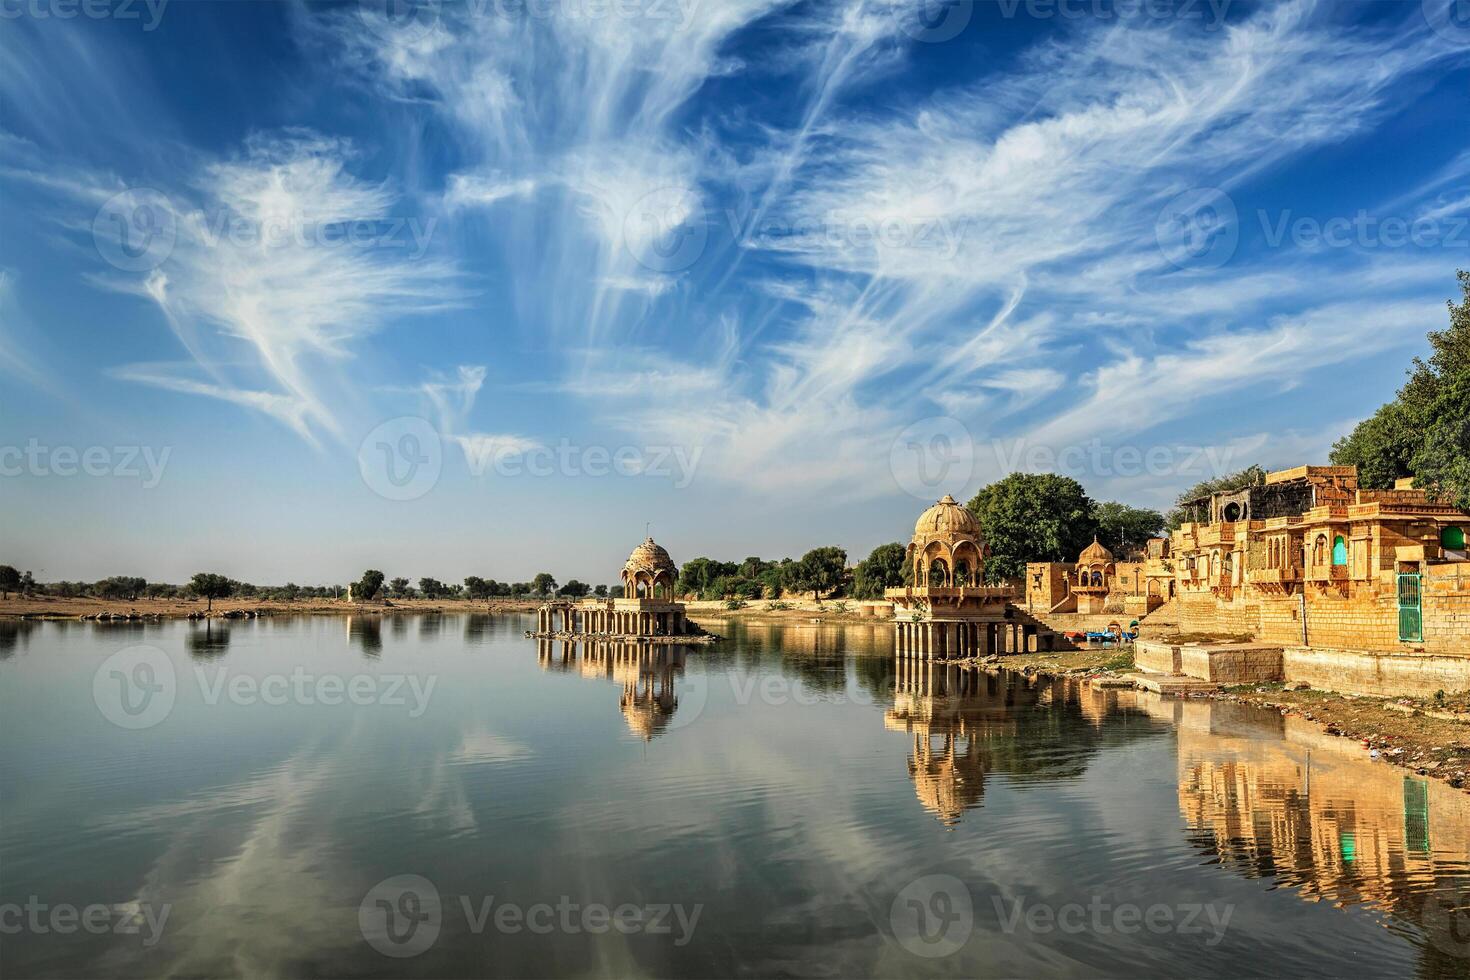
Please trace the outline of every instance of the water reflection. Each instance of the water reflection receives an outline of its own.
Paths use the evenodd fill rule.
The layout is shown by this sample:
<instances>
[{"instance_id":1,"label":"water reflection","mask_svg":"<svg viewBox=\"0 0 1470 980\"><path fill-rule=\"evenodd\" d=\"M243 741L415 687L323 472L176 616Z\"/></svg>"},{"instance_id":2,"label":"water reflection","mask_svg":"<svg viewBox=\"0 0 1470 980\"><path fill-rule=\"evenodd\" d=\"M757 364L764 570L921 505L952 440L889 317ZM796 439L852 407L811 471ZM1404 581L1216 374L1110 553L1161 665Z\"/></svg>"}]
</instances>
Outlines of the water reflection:
<instances>
[{"instance_id":1,"label":"water reflection","mask_svg":"<svg viewBox=\"0 0 1470 980\"><path fill-rule=\"evenodd\" d=\"M885 728L912 736L907 768L920 803L946 826L955 826L965 811L981 805L987 773L1001 773L1014 780L1049 780L1079 777L1085 772L1090 758L1106 745L1167 733L1167 727L1151 723L1130 698L1120 701L1117 691L1094 690L1069 679L1044 680L1019 674L970 671L918 661L897 661L892 707L883 715ZM1145 724L1118 725L1119 719L1139 719Z\"/></svg>"},{"instance_id":2,"label":"water reflection","mask_svg":"<svg viewBox=\"0 0 1470 980\"><path fill-rule=\"evenodd\" d=\"M18 647L23 647L27 645L31 634L37 624L31 622L19 620L0 620L0 659L7 659L15 654Z\"/></svg>"},{"instance_id":3,"label":"water reflection","mask_svg":"<svg viewBox=\"0 0 1470 980\"><path fill-rule=\"evenodd\" d=\"M1338 907L1365 904L1424 931L1429 943L1424 955L1432 960L1453 956L1462 970L1470 949L1470 796L1440 781L1419 778L1387 764L1368 761L1359 743L1323 734L1314 723L1236 705L1192 702L1157 702L1152 709L1177 726L1179 747L1179 805L1194 843L1245 877L1270 877L1291 888L1305 901L1327 901ZM1426 974L1445 972L1431 967Z\"/></svg>"},{"instance_id":4,"label":"water reflection","mask_svg":"<svg viewBox=\"0 0 1470 980\"><path fill-rule=\"evenodd\" d=\"M684 647L601 641L574 642L544 639L537 641L539 662L544 670L565 673L577 672L584 678L609 680L621 688L619 707L630 732L646 741L665 733L679 705L676 682L684 673L687 651Z\"/></svg>"},{"instance_id":5,"label":"water reflection","mask_svg":"<svg viewBox=\"0 0 1470 980\"><path fill-rule=\"evenodd\" d=\"M187 635L186 642L187 649L196 660L207 661L218 659L227 652L230 641L230 630L226 626L206 620L203 628L192 627Z\"/></svg>"},{"instance_id":6,"label":"water reflection","mask_svg":"<svg viewBox=\"0 0 1470 980\"><path fill-rule=\"evenodd\" d=\"M349 642L356 644L367 658L376 659L380 656L382 648L382 618L378 616L348 616L347 621L347 630ZM392 619L395 638L398 635L396 631L398 618Z\"/></svg>"}]
</instances>

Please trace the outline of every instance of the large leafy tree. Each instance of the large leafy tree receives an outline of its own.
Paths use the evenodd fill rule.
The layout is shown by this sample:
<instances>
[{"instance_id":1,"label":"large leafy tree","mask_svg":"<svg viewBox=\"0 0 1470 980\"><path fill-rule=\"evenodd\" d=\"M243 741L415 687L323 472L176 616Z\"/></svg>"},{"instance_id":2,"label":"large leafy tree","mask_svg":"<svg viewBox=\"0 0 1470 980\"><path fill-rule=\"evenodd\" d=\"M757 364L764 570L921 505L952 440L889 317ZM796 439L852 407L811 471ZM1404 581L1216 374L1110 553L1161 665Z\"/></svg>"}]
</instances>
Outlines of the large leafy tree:
<instances>
[{"instance_id":1,"label":"large leafy tree","mask_svg":"<svg viewBox=\"0 0 1470 980\"><path fill-rule=\"evenodd\" d=\"M1266 472L1260 465L1252 465L1242 470L1211 480L1202 481L1180 494L1176 500L1176 508L1169 513L1167 522L1169 529L1176 529L1187 519L1184 505L1214 493L1239 490L1249 486L1260 485L1265 482Z\"/></svg>"},{"instance_id":2,"label":"large leafy tree","mask_svg":"<svg viewBox=\"0 0 1470 980\"><path fill-rule=\"evenodd\" d=\"M814 599L820 600L823 593L833 594L845 581L847 556L845 549L833 546L814 548L794 564L793 581L801 591L812 591Z\"/></svg>"},{"instance_id":3,"label":"large leafy tree","mask_svg":"<svg viewBox=\"0 0 1470 980\"><path fill-rule=\"evenodd\" d=\"M881 599L884 589L903 585L906 566L906 551L902 544L895 542L877 546L867 558L858 563L854 571L854 596L859 599Z\"/></svg>"},{"instance_id":4,"label":"large leafy tree","mask_svg":"<svg viewBox=\"0 0 1470 980\"><path fill-rule=\"evenodd\" d=\"M8 592L19 591L21 583L21 576L19 571L11 565L0 565L0 598L8 596Z\"/></svg>"},{"instance_id":5,"label":"large leafy tree","mask_svg":"<svg viewBox=\"0 0 1470 980\"><path fill-rule=\"evenodd\" d=\"M1460 270L1457 277L1462 291L1461 302L1448 301L1449 328L1427 334L1431 349L1429 359L1415 358L1407 382L1393 401L1386 404L1333 446L1331 461L1339 465L1358 465L1361 484L1369 488L1388 488L1398 478L1414 476L1416 485L1436 498L1450 501L1462 509L1470 509L1470 271Z\"/></svg>"},{"instance_id":6,"label":"large leafy tree","mask_svg":"<svg viewBox=\"0 0 1470 980\"><path fill-rule=\"evenodd\" d=\"M216 599L228 598L235 592L235 584L225 576L213 573L197 573L191 579L188 588L193 595L207 599L207 610L212 612L212 602Z\"/></svg>"},{"instance_id":7,"label":"large leafy tree","mask_svg":"<svg viewBox=\"0 0 1470 980\"><path fill-rule=\"evenodd\" d=\"M1093 502L1076 480L1061 475L1014 473L980 490L967 506L979 521L991 553L986 563L986 580L995 584L1024 575L1025 564L1030 561L1072 561L1091 540L1093 533Z\"/></svg>"},{"instance_id":8,"label":"large leafy tree","mask_svg":"<svg viewBox=\"0 0 1470 980\"><path fill-rule=\"evenodd\" d=\"M385 580L384 574L380 570L370 569L365 571L354 588L354 594L358 601L368 601L375 597L381 589Z\"/></svg>"},{"instance_id":9,"label":"large leafy tree","mask_svg":"<svg viewBox=\"0 0 1470 980\"><path fill-rule=\"evenodd\" d=\"M1094 507L1093 518L1099 540L1120 558L1143 549L1149 539L1161 534L1165 524L1164 516L1158 511L1133 507L1119 502L1103 502Z\"/></svg>"},{"instance_id":10,"label":"large leafy tree","mask_svg":"<svg viewBox=\"0 0 1470 980\"><path fill-rule=\"evenodd\" d=\"M548 572L542 572L535 575L531 583L536 595L545 597L550 596L554 593L557 587L557 583L554 577Z\"/></svg>"}]
</instances>

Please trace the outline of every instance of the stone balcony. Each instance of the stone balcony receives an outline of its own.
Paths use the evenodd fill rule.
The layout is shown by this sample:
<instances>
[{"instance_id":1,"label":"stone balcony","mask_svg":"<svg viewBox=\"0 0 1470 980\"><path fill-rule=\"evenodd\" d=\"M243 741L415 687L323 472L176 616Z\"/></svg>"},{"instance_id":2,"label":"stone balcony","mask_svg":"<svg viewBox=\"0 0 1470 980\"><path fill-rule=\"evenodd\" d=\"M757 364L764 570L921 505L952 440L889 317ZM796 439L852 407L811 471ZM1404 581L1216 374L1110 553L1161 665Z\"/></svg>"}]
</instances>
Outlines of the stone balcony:
<instances>
[{"instance_id":1,"label":"stone balcony","mask_svg":"<svg viewBox=\"0 0 1470 980\"><path fill-rule=\"evenodd\" d=\"M1251 584L1259 586L1281 586L1302 583L1304 576L1304 569L1300 567L1284 568L1274 568L1255 569L1247 571L1247 581Z\"/></svg>"}]
</instances>

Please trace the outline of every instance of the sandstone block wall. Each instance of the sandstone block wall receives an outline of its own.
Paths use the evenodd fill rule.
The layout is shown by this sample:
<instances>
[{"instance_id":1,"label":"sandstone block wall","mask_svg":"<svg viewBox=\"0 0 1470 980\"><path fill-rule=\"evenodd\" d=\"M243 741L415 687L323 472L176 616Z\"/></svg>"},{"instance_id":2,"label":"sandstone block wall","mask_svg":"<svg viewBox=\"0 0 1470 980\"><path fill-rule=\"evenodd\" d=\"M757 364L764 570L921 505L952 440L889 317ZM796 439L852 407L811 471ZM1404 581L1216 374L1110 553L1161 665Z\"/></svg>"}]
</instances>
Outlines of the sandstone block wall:
<instances>
[{"instance_id":1,"label":"sandstone block wall","mask_svg":"<svg viewBox=\"0 0 1470 980\"><path fill-rule=\"evenodd\" d=\"M1283 652L1283 670L1287 684L1304 682L1318 688L1381 696L1431 696L1439 690L1451 693L1470 689L1470 657L1399 655L1379 655L1362 651L1298 647L1287 647Z\"/></svg>"}]
</instances>

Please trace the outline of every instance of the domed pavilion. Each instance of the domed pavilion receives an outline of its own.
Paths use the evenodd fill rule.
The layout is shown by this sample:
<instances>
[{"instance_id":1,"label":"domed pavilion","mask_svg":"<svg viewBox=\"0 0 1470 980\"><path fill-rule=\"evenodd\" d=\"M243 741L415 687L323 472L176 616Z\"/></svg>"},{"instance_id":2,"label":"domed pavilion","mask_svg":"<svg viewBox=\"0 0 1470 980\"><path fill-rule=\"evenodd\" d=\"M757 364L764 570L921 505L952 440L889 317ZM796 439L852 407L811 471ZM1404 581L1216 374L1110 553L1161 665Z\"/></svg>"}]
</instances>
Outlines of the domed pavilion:
<instances>
[{"instance_id":1,"label":"domed pavilion","mask_svg":"<svg viewBox=\"0 0 1470 980\"><path fill-rule=\"evenodd\" d=\"M952 659L1051 647L1055 637L1046 627L1011 604L1016 597L1012 588L984 586L984 570L987 548L979 519L947 494L919 516L905 554L911 584L886 590L885 596L894 603L898 656L922 659Z\"/></svg>"},{"instance_id":2,"label":"domed pavilion","mask_svg":"<svg viewBox=\"0 0 1470 980\"><path fill-rule=\"evenodd\" d=\"M547 636L565 634L611 637L633 637L688 636L698 632L688 621L684 605L674 600L678 568L668 552L649 536L631 552L621 571L622 597L585 599L578 602L568 600L548 603L539 609L538 634Z\"/></svg>"}]
</instances>

